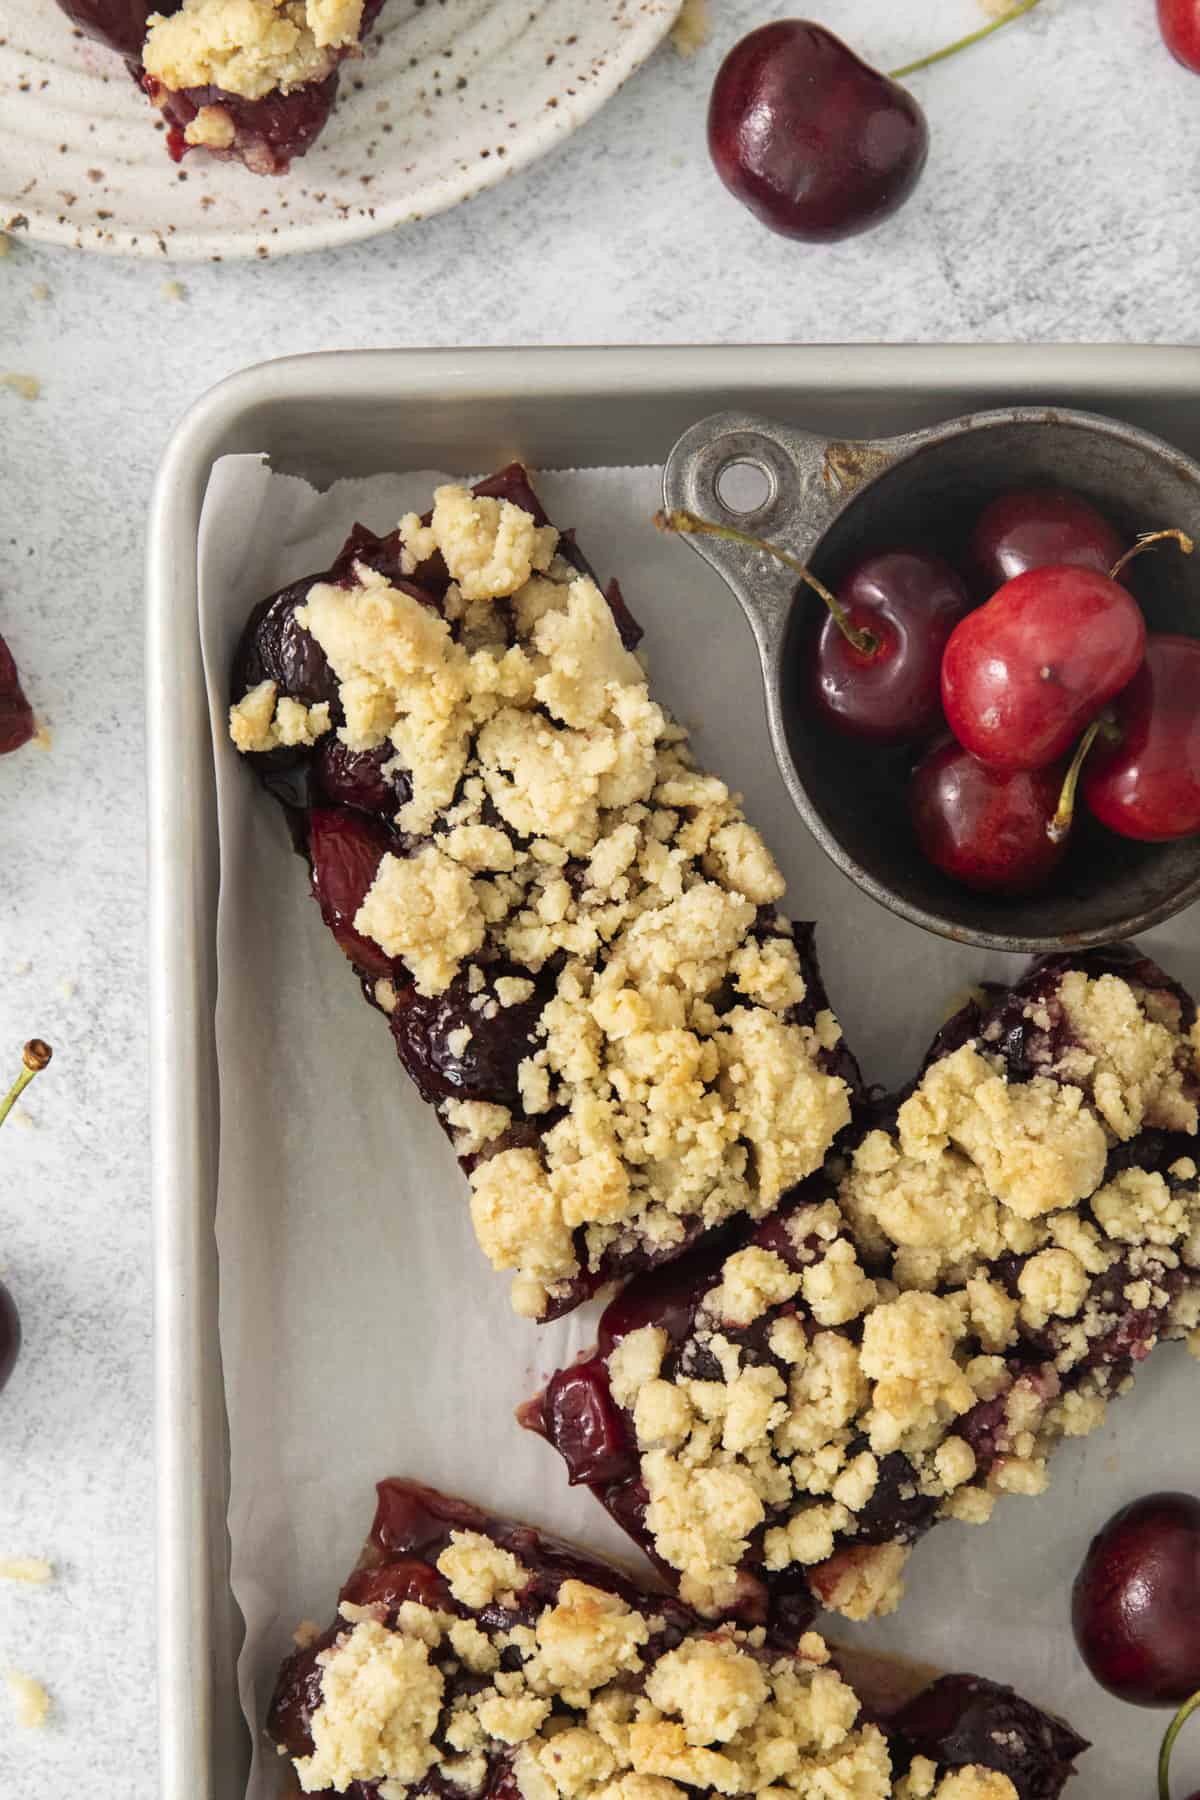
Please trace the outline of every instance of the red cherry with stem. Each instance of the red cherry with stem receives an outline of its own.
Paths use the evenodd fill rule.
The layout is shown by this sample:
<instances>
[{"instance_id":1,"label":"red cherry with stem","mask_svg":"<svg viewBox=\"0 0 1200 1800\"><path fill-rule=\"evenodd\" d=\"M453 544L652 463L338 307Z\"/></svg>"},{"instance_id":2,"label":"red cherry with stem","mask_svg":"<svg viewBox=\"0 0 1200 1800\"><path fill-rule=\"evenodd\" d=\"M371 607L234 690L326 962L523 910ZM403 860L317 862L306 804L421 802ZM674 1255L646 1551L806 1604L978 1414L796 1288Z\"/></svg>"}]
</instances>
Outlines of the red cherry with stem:
<instances>
[{"instance_id":1,"label":"red cherry with stem","mask_svg":"<svg viewBox=\"0 0 1200 1800\"><path fill-rule=\"evenodd\" d=\"M683 534L716 536L771 556L789 568L824 601L828 612L817 641L813 673L815 703L828 721L846 733L880 742L899 742L926 735L940 723L940 665L943 649L970 604L966 589L952 569L936 557L919 551L897 551L871 557L858 565L836 596L803 563L773 544L682 510L655 515L658 528Z\"/></svg>"},{"instance_id":2,"label":"red cherry with stem","mask_svg":"<svg viewBox=\"0 0 1200 1800\"><path fill-rule=\"evenodd\" d=\"M841 621L828 610L819 632L813 669L814 691L818 709L831 725L851 735L881 742L898 742L926 737L941 724L940 669L944 649L954 628L971 607L965 584L948 564L930 553L903 549L869 557L857 565L839 587L838 597L846 620L858 635L858 642L848 635Z\"/></svg>"},{"instance_id":3,"label":"red cherry with stem","mask_svg":"<svg viewBox=\"0 0 1200 1800\"><path fill-rule=\"evenodd\" d=\"M1061 765L1028 771L996 772L978 761L951 738L930 750L914 771L910 789L911 816L918 842L925 857L950 878L975 891L1010 897L1026 895L1045 885L1062 861L1067 847L1067 831L1055 833L1054 824L1060 806L1064 775Z\"/></svg>"},{"instance_id":4,"label":"red cherry with stem","mask_svg":"<svg viewBox=\"0 0 1200 1800\"><path fill-rule=\"evenodd\" d=\"M0 1392L4 1389L16 1363L21 1345L21 1324L15 1301L7 1286L0 1280ZM0 1104L0 1126L6 1120L20 1096L34 1078L51 1061L52 1051L44 1041L35 1038L25 1045L22 1058L22 1068L8 1093Z\"/></svg>"},{"instance_id":5,"label":"red cherry with stem","mask_svg":"<svg viewBox=\"0 0 1200 1800\"><path fill-rule=\"evenodd\" d=\"M1112 740L1098 744L1083 775L1083 794L1089 809L1102 825L1122 836L1148 842L1165 842L1200 832L1200 639L1171 634L1151 634L1147 639L1145 661L1112 706L1117 732Z\"/></svg>"},{"instance_id":6,"label":"red cherry with stem","mask_svg":"<svg viewBox=\"0 0 1200 1800\"><path fill-rule=\"evenodd\" d=\"M1041 0L1021 0L1007 14L949 46L887 75L873 68L822 25L803 20L783 20L760 27L735 44L719 70L710 99L707 143L720 180L761 222L782 235L812 243L843 239L881 223L902 205L917 184L928 154L928 126L919 104L895 79L949 57L1031 10Z\"/></svg>"},{"instance_id":7,"label":"red cherry with stem","mask_svg":"<svg viewBox=\"0 0 1200 1800\"><path fill-rule=\"evenodd\" d=\"M1002 494L987 507L977 523L971 542L971 558L990 592L1030 570L1050 565L1083 566L1106 575L1120 559L1124 545L1113 527L1082 496L1057 488L1034 488Z\"/></svg>"},{"instance_id":8,"label":"red cherry with stem","mask_svg":"<svg viewBox=\"0 0 1200 1800\"><path fill-rule=\"evenodd\" d=\"M1009 582L954 629L942 662L942 699L947 722L962 745L995 770L1038 769L1065 754L1087 723L1132 679L1142 660L1146 635L1145 619L1134 600L1114 579L1088 568L1054 565L1030 570Z\"/></svg>"},{"instance_id":9,"label":"red cherry with stem","mask_svg":"<svg viewBox=\"0 0 1200 1800\"><path fill-rule=\"evenodd\" d=\"M1072 1590L1072 1623L1079 1652L1092 1675L1109 1692L1130 1703L1150 1707L1179 1705L1200 1689L1200 1499L1181 1491L1149 1494L1118 1511L1091 1541Z\"/></svg>"},{"instance_id":10,"label":"red cherry with stem","mask_svg":"<svg viewBox=\"0 0 1200 1800\"><path fill-rule=\"evenodd\" d=\"M1200 0L1158 0L1158 20L1161 34L1166 45L1176 59L1189 70L1200 74Z\"/></svg>"},{"instance_id":11,"label":"red cherry with stem","mask_svg":"<svg viewBox=\"0 0 1200 1800\"><path fill-rule=\"evenodd\" d=\"M34 737L36 728L33 711L23 692L16 663L4 639L0 636L0 755L17 750Z\"/></svg>"}]
</instances>

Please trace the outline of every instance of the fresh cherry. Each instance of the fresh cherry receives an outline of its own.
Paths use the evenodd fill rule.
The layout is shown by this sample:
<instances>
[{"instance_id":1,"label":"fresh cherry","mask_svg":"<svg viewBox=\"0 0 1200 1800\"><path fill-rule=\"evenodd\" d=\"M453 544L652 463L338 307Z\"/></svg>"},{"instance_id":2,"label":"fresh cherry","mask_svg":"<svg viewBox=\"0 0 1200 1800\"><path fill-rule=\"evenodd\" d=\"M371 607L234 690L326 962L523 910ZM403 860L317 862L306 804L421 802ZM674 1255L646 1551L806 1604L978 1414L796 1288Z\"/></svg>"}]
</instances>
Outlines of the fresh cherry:
<instances>
[{"instance_id":1,"label":"fresh cherry","mask_svg":"<svg viewBox=\"0 0 1200 1800\"><path fill-rule=\"evenodd\" d=\"M1046 884L1066 853L1068 834L1053 831L1065 776L1061 764L1030 771L999 772L988 768L950 738L933 748L914 770L910 792L911 817L922 853L945 874L972 890L1006 896L1027 895Z\"/></svg>"},{"instance_id":2,"label":"fresh cherry","mask_svg":"<svg viewBox=\"0 0 1200 1800\"><path fill-rule=\"evenodd\" d=\"M952 44L886 75L870 66L823 25L795 18L761 26L734 45L719 70L711 95L708 119L709 150L718 175L730 192L774 232L807 242L833 242L872 228L896 211L916 187L928 155L929 129L922 108L897 80L957 53L1032 10L1041 0L1017 0L1004 15Z\"/></svg>"},{"instance_id":3,"label":"fresh cherry","mask_svg":"<svg viewBox=\"0 0 1200 1800\"><path fill-rule=\"evenodd\" d=\"M1080 1654L1096 1681L1117 1697L1142 1706L1176 1706L1200 1689L1200 1500L1184 1492L1157 1492L1120 1509L1092 1541L1073 1586L1072 1623Z\"/></svg>"},{"instance_id":4,"label":"fresh cherry","mask_svg":"<svg viewBox=\"0 0 1200 1800\"><path fill-rule=\"evenodd\" d=\"M771 556L792 570L826 603L827 615L817 640L813 672L814 699L825 718L843 732L878 742L900 742L927 735L940 724L940 668L944 648L970 605L966 589L954 571L937 557L921 551L901 550L868 557L853 570L836 596L803 563L773 544L683 510L655 515L658 528L686 534L715 536Z\"/></svg>"},{"instance_id":5,"label":"fresh cherry","mask_svg":"<svg viewBox=\"0 0 1200 1800\"><path fill-rule=\"evenodd\" d=\"M960 622L948 642L942 664L942 699L947 722L960 743L988 766L1001 771L1034 770L1062 757L1105 704L1131 681L1142 660L1146 637L1144 615L1127 591L1107 575L1079 566L1052 565L1030 570L1008 582L988 601Z\"/></svg>"},{"instance_id":6,"label":"fresh cherry","mask_svg":"<svg viewBox=\"0 0 1200 1800\"><path fill-rule=\"evenodd\" d=\"M376 977L395 974L395 963L378 944L353 929L353 921L375 879L382 857L397 845L386 829L365 815L338 808L313 807L308 818L308 847L312 871L312 887L323 917L343 951L355 965Z\"/></svg>"},{"instance_id":7,"label":"fresh cherry","mask_svg":"<svg viewBox=\"0 0 1200 1800\"><path fill-rule=\"evenodd\" d=\"M839 240L875 226L897 210L914 190L928 155L929 132L922 109L906 90L863 61L824 26L801 20L785 20L758 27L733 47L723 63L713 87L708 116L708 148L723 184L769 228L786 236L813 243Z\"/></svg>"},{"instance_id":8,"label":"fresh cherry","mask_svg":"<svg viewBox=\"0 0 1200 1800\"><path fill-rule=\"evenodd\" d=\"M19 1314L14 1298L5 1284L0 1280L0 1392L5 1388L19 1355L22 1334ZM36 1039L25 1044L22 1059L22 1068L8 1093L0 1103L0 1126L6 1120L19 1098L37 1074L47 1066L52 1056L51 1048L44 1041Z\"/></svg>"},{"instance_id":9,"label":"fresh cherry","mask_svg":"<svg viewBox=\"0 0 1200 1800\"><path fill-rule=\"evenodd\" d=\"M1102 825L1125 837L1158 843L1200 832L1200 639L1170 634L1151 634L1147 639L1145 660L1134 678L1112 704L1117 733L1097 743L1083 772L1083 791L1087 806Z\"/></svg>"},{"instance_id":10,"label":"fresh cherry","mask_svg":"<svg viewBox=\"0 0 1200 1800\"><path fill-rule=\"evenodd\" d=\"M33 712L23 691L16 663L4 639L0 636L0 755L17 750L34 737L36 728Z\"/></svg>"},{"instance_id":11,"label":"fresh cherry","mask_svg":"<svg viewBox=\"0 0 1200 1800\"><path fill-rule=\"evenodd\" d=\"M1163 40L1174 57L1184 66L1193 72L1200 73L1200 0L1158 0L1158 22Z\"/></svg>"},{"instance_id":12,"label":"fresh cherry","mask_svg":"<svg viewBox=\"0 0 1200 1800\"><path fill-rule=\"evenodd\" d=\"M1118 563L1124 547L1116 532L1095 508L1080 496L1064 489L1034 488L1002 494L987 507L977 523L971 542L971 558L989 593L1023 573L1052 564L1082 566L1106 575Z\"/></svg>"},{"instance_id":13,"label":"fresh cherry","mask_svg":"<svg viewBox=\"0 0 1200 1800\"><path fill-rule=\"evenodd\" d=\"M929 735L941 722L940 669L943 650L955 626L969 610L969 593L955 571L938 557L918 550L899 550L868 557L853 569L837 590L845 622L827 611L819 634L814 664L815 695L819 711L837 728L852 735L881 742L915 740ZM854 629L854 638L846 633L845 621Z\"/></svg>"}]
</instances>

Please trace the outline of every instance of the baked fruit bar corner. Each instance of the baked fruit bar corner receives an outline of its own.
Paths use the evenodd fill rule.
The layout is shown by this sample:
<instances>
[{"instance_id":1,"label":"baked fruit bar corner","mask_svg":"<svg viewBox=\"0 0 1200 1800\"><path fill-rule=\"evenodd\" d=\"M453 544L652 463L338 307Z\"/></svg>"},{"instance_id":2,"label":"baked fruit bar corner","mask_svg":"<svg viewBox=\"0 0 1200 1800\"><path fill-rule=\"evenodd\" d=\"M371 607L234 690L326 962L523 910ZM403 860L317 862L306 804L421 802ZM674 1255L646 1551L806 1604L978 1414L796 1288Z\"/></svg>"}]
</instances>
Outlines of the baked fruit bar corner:
<instances>
[{"instance_id":1,"label":"baked fruit bar corner","mask_svg":"<svg viewBox=\"0 0 1200 1800\"><path fill-rule=\"evenodd\" d=\"M718 1795L783 1800L1056 1800L1087 1744L1065 1724L993 1683L960 1674L939 1679L873 1658L851 1677L816 1633L782 1646L761 1631L706 1626L676 1600L641 1590L610 1566L558 1540L406 1481L380 1482L376 1517L360 1562L341 1590L337 1617L327 1630L305 1626L277 1681L267 1731L303 1793L389 1800L429 1794L443 1800L695 1800Z\"/></svg>"},{"instance_id":2,"label":"baked fruit bar corner","mask_svg":"<svg viewBox=\"0 0 1200 1800\"><path fill-rule=\"evenodd\" d=\"M231 738L288 809L322 915L390 1029L404 1067L438 1114L469 1177L475 1234L496 1269L513 1271L516 1311L543 1320L571 1309L606 1282L677 1258L701 1237L737 1218L761 1219L817 1168L849 1121L860 1078L822 989L809 926L791 926L776 909L785 887L774 860L723 782L695 766L683 729L652 698L636 648L640 635L615 584L602 594L573 538L552 528L519 465L474 487L442 486L427 517L408 516L385 538L356 526L335 565L264 600L250 619L235 662Z\"/></svg>"},{"instance_id":3,"label":"baked fruit bar corner","mask_svg":"<svg viewBox=\"0 0 1200 1800\"><path fill-rule=\"evenodd\" d=\"M572 1482L586 1482L697 1610L800 1632L823 1605L856 1620L894 1609L911 1545L939 1519L985 1523L999 1495L1040 1495L1057 1442L1094 1431L1157 1342L1183 1338L1200 1355L1199 1029L1194 1001L1157 966L1128 947L1038 960L1011 991L984 990L942 1031L914 1085L770 1218L627 1288L605 1311L596 1353L559 1372L522 1416L563 1454Z\"/></svg>"},{"instance_id":4,"label":"baked fruit bar corner","mask_svg":"<svg viewBox=\"0 0 1200 1800\"><path fill-rule=\"evenodd\" d=\"M336 102L341 62L361 54L361 45L381 10L384 0L164 0L156 7L153 0L57 0L60 7L82 31L115 49L165 120L168 153L177 161L199 147L222 159L238 161L257 174L279 174L309 149L328 121Z\"/></svg>"}]
</instances>

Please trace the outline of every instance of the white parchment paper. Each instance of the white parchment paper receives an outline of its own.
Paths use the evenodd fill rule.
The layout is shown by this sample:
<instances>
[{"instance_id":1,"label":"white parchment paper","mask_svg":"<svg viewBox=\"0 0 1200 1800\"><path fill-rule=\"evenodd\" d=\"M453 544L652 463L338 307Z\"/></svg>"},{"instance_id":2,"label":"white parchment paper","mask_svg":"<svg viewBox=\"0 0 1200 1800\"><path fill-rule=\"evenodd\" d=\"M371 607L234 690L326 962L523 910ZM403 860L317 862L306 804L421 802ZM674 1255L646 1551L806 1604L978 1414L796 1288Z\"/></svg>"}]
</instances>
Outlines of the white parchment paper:
<instances>
[{"instance_id":1,"label":"white parchment paper","mask_svg":"<svg viewBox=\"0 0 1200 1800\"><path fill-rule=\"evenodd\" d=\"M326 1621L371 1520L376 1478L408 1474L635 1561L638 1555L589 1495L567 1489L558 1456L512 1422L513 1408L592 1338L597 1306L541 1329L510 1313L507 1278L492 1274L472 1238L463 1179L438 1125L401 1070L384 1022L370 1010L320 919L279 813L234 753L225 729L229 659L250 608L265 594L330 562L356 517L380 531L428 502L438 471L339 485L324 495L250 457L229 457L215 467L204 508L199 551L201 628L213 723L220 827L217 1036L221 1110L219 1190L220 1328L230 1426L232 1582L247 1628L238 1681L255 1748L249 1800L278 1793L278 1763L261 1730L275 1672L302 1617ZM788 911L820 922L818 944L833 1003L870 1080L889 1084L911 1073L953 994L982 973L1007 975L1020 961L953 947L893 918L855 889L820 853L792 809L769 747L751 633L723 585L685 546L654 531L660 472L642 469L539 474L536 485L555 523L574 526L602 581L615 573L646 634L654 690L693 730L700 759L742 793L789 879ZM1161 1718L1107 1700L1079 1664L1069 1631L1069 1585L1089 1537L1119 1504L1158 1485L1200 1489L1200 1371L1178 1346L1159 1352L1102 1433L1062 1450L1046 1497L1006 1500L985 1530L946 1524L917 1547L906 1602L897 1617L861 1631L861 1638L1009 1682L1068 1717L1097 1743L1075 1787L1095 1800L1147 1797ZM1145 945L1194 990L1200 987L1200 908L1148 937ZM1200 1749L1181 1748L1180 1793L1200 1777Z\"/></svg>"}]
</instances>

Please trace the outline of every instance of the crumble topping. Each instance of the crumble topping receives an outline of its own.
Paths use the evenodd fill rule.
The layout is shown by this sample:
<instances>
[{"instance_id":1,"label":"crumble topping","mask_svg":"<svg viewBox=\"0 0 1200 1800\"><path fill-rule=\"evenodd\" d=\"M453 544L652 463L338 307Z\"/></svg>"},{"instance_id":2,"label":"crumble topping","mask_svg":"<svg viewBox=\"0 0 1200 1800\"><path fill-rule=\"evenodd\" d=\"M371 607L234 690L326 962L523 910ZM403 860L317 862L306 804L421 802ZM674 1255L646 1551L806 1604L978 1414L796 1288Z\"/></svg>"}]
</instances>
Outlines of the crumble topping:
<instances>
[{"instance_id":1,"label":"crumble topping","mask_svg":"<svg viewBox=\"0 0 1200 1800\"><path fill-rule=\"evenodd\" d=\"M999 1494L1040 1494L1055 1441L1092 1432L1159 1336L1200 1340L1200 1255L1200 1184L1195 1157L1178 1156L1165 1173L1109 1156L1149 1120L1194 1130L1195 1042L1164 1002L1115 979L1070 972L1063 980L1070 1006L1109 1023L1105 1046L1084 1064L1062 1051L1057 1074L1011 1082L984 1043L974 1041L930 1065L889 1128L867 1132L848 1160L831 1163L829 1198L791 1203L766 1245L755 1240L728 1255L681 1341L651 1323L621 1339L606 1362L612 1398L629 1415L648 1499L644 1523L656 1553L679 1574L681 1596L705 1613L730 1607L744 1561L771 1573L802 1566L822 1603L855 1619L895 1607L911 1539L938 1515L982 1524ZM887 1465L889 1490L871 1533L890 1526L893 1541L855 1542ZM903 1508L921 1509L910 1527Z\"/></svg>"},{"instance_id":2,"label":"crumble topping","mask_svg":"<svg viewBox=\"0 0 1200 1800\"><path fill-rule=\"evenodd\" d=\"M359 562L348 585L314 582L294 618L319 644L339 684L339 739L353 752L391 746L412 787L394 822L419 842L410 853L385 854L353 926L405 964L422 995L438 996L465 968L502 959L519 972L498 977L495 1006L520 1005L548 965L554 982L516 1076L520 1108L468 1113L455 1098L439 1106L460 1157L471 1157L472 1217L480 1244L497 1269L513 1271L516 1310L539 1317L578 1275L644 1247L661 1254L741 1213L763 1217L792 1185L815 1171L851 1114L846 1084L820 1066L842 1034L828 1009L799 1022L807 990L791 928L772 911L785 886L771 855L722 781L695 768L684 733L650 697L643 664L622 645L609 605L592 580L557 553L558 534L516 505L449 485L438 488L428 526L411 514L399 526L411 573L437 552L452 578L440 611ZM327 708L301 708L264 682L231 711L231 734L242 751L309 742L330 728ZM832 1264L807 1298L819 1317L837 1323L864 1305L870 1284ZM520 1118L545 1122L538 1144L505 1142L506 1126Z\"/></svg>"},{"instance_id":3,"label":"crumble topping","mask_svg":"<svg viewBox=\"0 0 1200 1800\"><path fill-rule=\"evenodd\" d=\"M252 689L230 711L230 735L237 749L242 752L266 753L281 747L310 746L331 729L329 704L323 702L308 706L286 696L278 696L277 683L266 679Z\"/></svg>"},{"instance_id":4,"label":"crumble topping","mask_svg":"<svg viewBox=\"0 0 1200 1800\"><path fill-rule=\"evenodd\" d=\"M233 119L224 106L209 104L200 108L196 115L187 125L184 132L185 141L190 145L219 150L229 149L236 139L236 129Z\"/></svg>"},{"instance_id":5,"label":"crumble topping","mask_svg":"<svg viewBox=\"0 0 1200 1800\"><path fill-rule=\"evenodd\" d=\"M212 0L184 0L181 9L170 16L151 14L141 60L148 74L173 91L212 86L251 100L325 79L337 62L337 52L358 44L364 0Z\"/></svg>"},{"instance_id":6,"label":"crumble topping","mask_svg":"<svg viewBox=\"0 0 1200 1800\"><path fill-rule=\"evenodd\" d=\"M858 1697L832 1667L822 1639L807 1633L791 1656L765 1651L762 1634L726 1628L663 1648L663 1623L609 1591L567 1578L529 1626L493 1616L484 1624L406 1601L390 1629L384 1609L343 1604L338 1636L318 1657L320 1703L312 1717L313 1754L294 1759L304 1792L378 1781L381 1800L396 1800L431 1775L475 1795L492 1779L497 1757L508 1760L521 1800L686 1800L689 1787L767 1800L821 1795L823 1800L886 1800L900 1794L944 1800L1016 1800L1011 1783L978 1767L944 1774L922 1758L896 1787L886 1738L873 1724L858 1724ZM437 1566L459 1583L466 1567L498 1568L515 1560L479 1533L459 1533Z\"/></svg>"}]
</instances>

